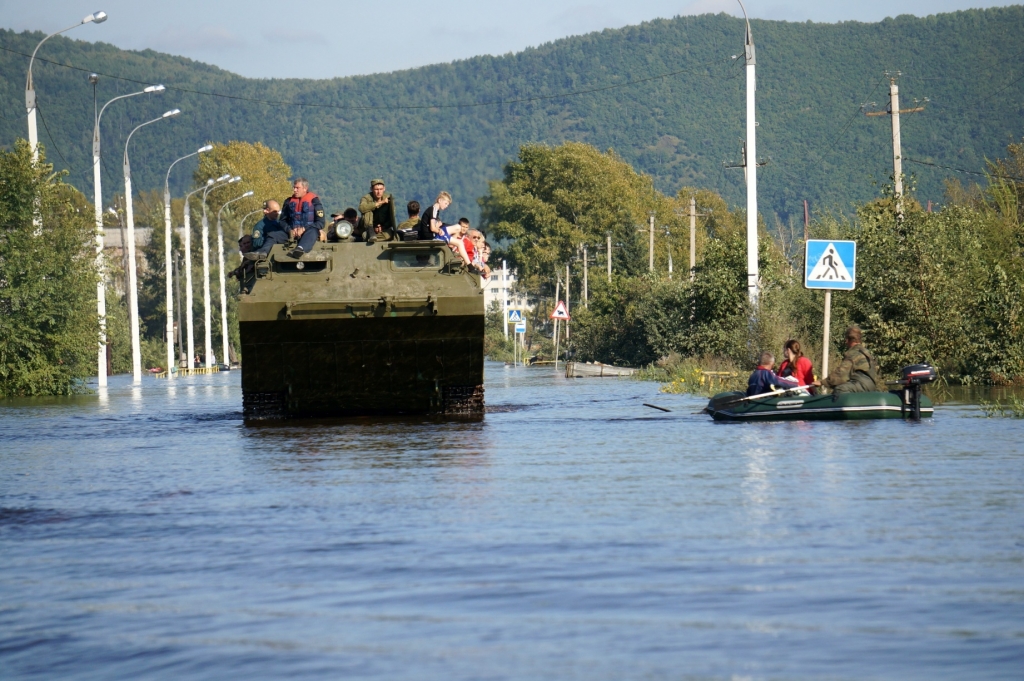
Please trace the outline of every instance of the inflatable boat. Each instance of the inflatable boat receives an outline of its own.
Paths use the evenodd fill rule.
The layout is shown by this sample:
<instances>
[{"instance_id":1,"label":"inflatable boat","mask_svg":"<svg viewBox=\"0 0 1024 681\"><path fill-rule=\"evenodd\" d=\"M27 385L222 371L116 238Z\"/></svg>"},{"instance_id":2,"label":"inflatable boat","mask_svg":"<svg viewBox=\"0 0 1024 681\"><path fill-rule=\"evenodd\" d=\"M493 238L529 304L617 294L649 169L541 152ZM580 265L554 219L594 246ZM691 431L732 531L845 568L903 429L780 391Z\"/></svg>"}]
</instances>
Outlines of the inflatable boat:
<instances>
[{"instance_id":1,"label":"inflatable boat","mask_svg":"<svg viewBox=\"0 0 1024 681\"><path fill-rule=\"evenodd\" d=\"M885 419L916 419L932 417L934 412L933 402L922 393L921 386L936 379L935 369L927 365L916 365L902 369L902 380L891 383L897 389L885 391L819 395L812 395L804 387L772 391L761 395L747 396L741 392L726 392L713 396L704 411L714 419L721 421L840 420Z\"/></svg>"}]
</instances>

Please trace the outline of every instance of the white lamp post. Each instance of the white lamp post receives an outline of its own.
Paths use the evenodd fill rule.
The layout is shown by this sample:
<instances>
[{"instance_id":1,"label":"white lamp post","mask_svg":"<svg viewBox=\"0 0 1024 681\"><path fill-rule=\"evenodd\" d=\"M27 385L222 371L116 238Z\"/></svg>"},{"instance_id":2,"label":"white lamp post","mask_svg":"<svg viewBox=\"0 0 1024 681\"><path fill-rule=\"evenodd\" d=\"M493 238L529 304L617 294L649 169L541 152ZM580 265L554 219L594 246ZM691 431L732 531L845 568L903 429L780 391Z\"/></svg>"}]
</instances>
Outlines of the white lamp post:
<instances>
[{"instance_id":1,"label":"white lamp post","mask_svg":"<svg viewBox=\"0 0 1024 681\"><path fill-rule=\"evenodd\" d=\"M101 169L100 146L100 122L105 109L114 101L143 94L165 91L164 85L148 86L141 91L112 98L95 115L93 137L93 167L95 222L96 226L96 265L98 277L97 288L97 311L99 322L98 379L98 386L107 386L106 369L107 364L106 331L105 280L105 268L103 258L104 236L102 211Z\"/></svg>"},{"instance_id":2,"label":"white lamp post","mask_svg":"<svg viewBox=\"0 0 1024 681\"><path fill-rule=\"evenodd\" d=\"M212 322L210 286L209 241L209 229L206 199L210 191L215 188L240 181L241 176L234 176L207 186L204 190L202 202L203 209L202 226L203 250L204 295L205 351L205 368L212 368L212 337L211 320Z\"/></svg>"},{"instance_id":3,"label":"white lamp post","mask_svg":"<svg viewBox=\"0 0 1024 681\"><path fill-rule=\"evenodd\" d=\"M193 191L186 194L183 208L184 226L184 244L186 271L186 301L185 305L187 310L187 358L189 369L195 368L193 362L195 355L194 326L194 308L192 284L191 247L190 207L189 200L191 196L207 189L219 182L223 182L230 179L231 175L224 175L217 179L209 178L205 184Z\"/></svg>"},{"instance_id":4,"label":"white lamp post","mask_svg":"<svg viewBox=\"0 0 1024 681\"><path fill-rule=\"evenodd\" d=\"M746 24L745 51L746 91L746 152L745 163L747 179L747 245L748 295L752 306L756 307L759 294L757 211L757 173L755 99L756 84L755 77L755 48L749 22L742 0L738 0L743 11Z\"/></svg>"},{"instance_id":5,"label":"white lamp post","mask_svg":"<svg viewBox=\"0 0 1024 681\"><path fill-rule=\"evenodd\" d=\"M238 238L241 239L244 234L244 224L247 219L253 215L264 212L262 208L259 208L246 214L240 219L238 234Z\"/></svg>"},{"instance_id":6,"label":"white lamp post","mask_svg":"<svg viewBox=\"0 0 1024 681\"><path fill-rule=\"evenodd\" d=\"M133 363L133 380L136 384L141 382L141 355L137 281L137 265L135 257L135 239L130 165L128 153L128 148L132 135L142 127L180 114L180 109L174 109L165 113L161 116L141 124L133 129L126 140L123 164L125 187L126 213L127 227L129 279L128 284Z\"/></svg>"},{"instance_id":7,"label":"white lamp post","mask_svg":"<svg viewBox=\"0 0 1024 681\"><path fill-rule=\"evenodd\" d=\"M222 338L222 361L230 366L228 348L228 327L227 316L225 264L223 243L224 239L221 219L222 211L232 203L253 196L254 191L250 190L240 196L223 203L218 212L217 225L219 268Z\"/></svg>"},{"instance_id":8,"label":"white lamp post","mask_svg":"<svg viewBox=\"0 0 1024 681\"><path fill-rule=\"evenodd\" d=\"M32 152L33 163L38 163L38 139L36 121L36 100L32 72L35 56L42 44L50 38L87 23L103 23L107 18L107 14L101 10L87 16L76 24L47 35L36 47L32 54L27 74L25 98L27 112L29 141Z\"/></svg>"},{"instance_id":9,"label":"white lamp post","mask_svg":"<svg viewBox=\"0 0 1024 681\"><path fill-rule=\"evenodd\" d=\"M165 260L166 308L167 317L166 326L167 358L167 374L169 379L173 377L172 368L175 364L174 355L174 342L173 333L174 325L173 316L174 312L173 297L172 246L171 200L169 188L169 176L172 168L179 162L205 152L212 150L212 145L205 145L196 151L176 160L169 166L165 179L164 203L165 235Z\"/></svg>"}]
</instances>

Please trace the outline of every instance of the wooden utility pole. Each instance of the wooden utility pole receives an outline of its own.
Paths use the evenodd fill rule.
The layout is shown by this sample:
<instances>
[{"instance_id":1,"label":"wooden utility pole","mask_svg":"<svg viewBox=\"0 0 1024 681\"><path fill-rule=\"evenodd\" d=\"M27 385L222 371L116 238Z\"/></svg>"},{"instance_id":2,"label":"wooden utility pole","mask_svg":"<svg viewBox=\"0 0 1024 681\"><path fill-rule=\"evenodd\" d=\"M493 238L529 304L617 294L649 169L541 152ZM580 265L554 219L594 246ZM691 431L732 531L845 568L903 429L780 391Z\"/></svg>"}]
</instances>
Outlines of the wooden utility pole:
<instances>
[{"instance_id":1,"label":"wooden utility pole","mask_svg":"<svg viewBox=\"0 0 1024 681\"><path fill-rule=\"evenodd\" d=\"M803 201L804 207L804 238L803 238L805 245L808 239L809 221L809 205L806 199Z\"/></svg>"},{"instance_id":2,"label":"wooden utility pole","mask_svg":"<svg viewBox=\"0 0 1024 681\"><path fill-rule=\"evenodd\" d=\"M665 232L667 246L668 266L668 279L671 280L673 276L673 253L670 230L667 226Z\"/></svg>"},{"instance_id":3,"label":"wooden utility pole","mask_svg":"<svg viewBox=\"0 0 1024 681\"><path fill-rule=\"evenodd\" d=\"M502 304L503 324L504 338L507 342L508 336L508 293L507 286L508 278L507 261L503 259L502 263L501 278Z\"/></svg>"},{"instance_id":4,"label":"wooden utility pole","mask_svg":"<svg viewBox=\"0 0 1024 681\"><path fill-rule=\"evenodd\" d=\"M588 247L585 243L582 248L583 254L584 269L583 288L583 297L584 307L588 308L588 254Z\"/></svg>"},{"instance_id":5,"label":"wooden utility pole","mask_svg":"<svg viewBox=\"0 0 1024 681\"><path fill-rule=\"evenodd\" d=\"M606 236L607 258L606 256L607 274L607 279L608 283L611 283L612 277L612 240L610 232L606 234Z\"/></svg>"},{"instance_id":6,"label":"wooden utility pole","mask_svg":"<svg viewBox=\"0 0 1024 681\"><path fill-rule=\"evenodd\" d=\"M570 265L567 261L566 268L566 273L565 294L566 292L565 307L568 315L570 308ZM570 337L570 326L567 320L565 327L565 339L568 341Z\"/></svg>"},{"instance_id":7,"label":"wooden utility pole","mask_svg":"<svg viewBox=\"0 0 1024 681\"><path fill-rule=\"evenodd\" d=\"M695 197L691 196L689 207L689 225L690 229L689 236L689 253L690 281L693 282L695 278L696 256L695 258L696 244L696 204Z\"/></svg>"},{"instance_id":8,"label":"wooden utility pole","mask_svg":"<svg viewBox=\"0 0 1024 681\"><path fill-rule=\"evenodd\" d=\"M655 223L655 213L650 211L649 216L649 271L654 272L654 263Z\"/></svg>"},{"instance_id":9,"label":"wooden utility pole","mask_svg":"<svg viewBox=\"0 0 1024 681\"><path fill-rule=\"evenodd\" d=\"M893 173L895 208L898 221L902 221L904 215L903 204L903 186L902 159L900 129L900 113L915 113L925 111L923 106L900 110L899 105L899 92L896 80L901 73L897 71L895 76L890 77L890 101L886 111L870 112L865 112L867 116L878 116L889 115L891 120L893 156Z\"/></svg>"}]
</instances>

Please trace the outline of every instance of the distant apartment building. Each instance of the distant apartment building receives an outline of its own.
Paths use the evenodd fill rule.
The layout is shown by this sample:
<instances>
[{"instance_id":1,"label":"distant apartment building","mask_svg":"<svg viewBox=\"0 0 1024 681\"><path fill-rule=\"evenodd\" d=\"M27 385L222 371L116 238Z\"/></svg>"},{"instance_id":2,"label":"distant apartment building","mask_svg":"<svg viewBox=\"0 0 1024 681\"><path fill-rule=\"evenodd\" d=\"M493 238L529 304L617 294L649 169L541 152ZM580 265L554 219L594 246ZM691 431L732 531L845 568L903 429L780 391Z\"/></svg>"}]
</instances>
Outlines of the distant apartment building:
<instances>
[{"instance_id":1,"label":"distant apartment building","mask_svg":"<svg viewBox=\"0 0 1024 681\"><path fill-rule=\"evenodd\" d=\"M484 297L485 309L490 309L494 302L500 307L507 292L509 308L532 309L524 294L515 292L516 277L514 271L508 270L507 277L503 277L503 271L499 266L493 269L489 280L484 282Z\"/></svg>"}]
</instances>

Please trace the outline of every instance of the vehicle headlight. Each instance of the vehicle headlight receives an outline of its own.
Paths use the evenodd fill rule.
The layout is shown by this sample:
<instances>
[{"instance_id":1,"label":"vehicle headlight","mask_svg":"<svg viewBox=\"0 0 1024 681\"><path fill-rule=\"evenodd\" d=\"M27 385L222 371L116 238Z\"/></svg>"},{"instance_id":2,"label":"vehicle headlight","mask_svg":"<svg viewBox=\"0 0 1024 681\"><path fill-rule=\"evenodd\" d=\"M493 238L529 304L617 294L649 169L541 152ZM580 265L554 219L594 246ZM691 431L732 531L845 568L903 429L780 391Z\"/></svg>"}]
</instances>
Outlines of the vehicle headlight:
<instances>
[{"instance_id":1,"label":"vehicle headlight","mask_svg":"<svg viewBox=\"0 0 1024 681\"><path fill-rule=\"evenodd\" d=\"M340 238L346 238L350 237L353 231L352 225L347 221L340 221L336 226L336 235Z\"/></svg>"}]
</instances>

